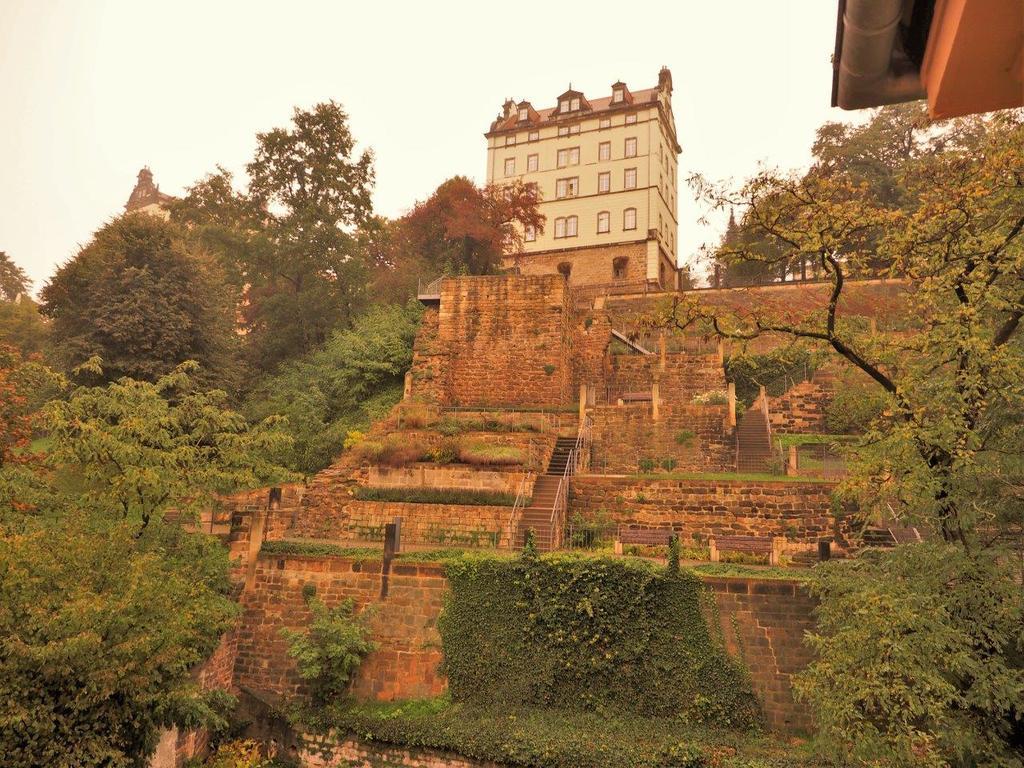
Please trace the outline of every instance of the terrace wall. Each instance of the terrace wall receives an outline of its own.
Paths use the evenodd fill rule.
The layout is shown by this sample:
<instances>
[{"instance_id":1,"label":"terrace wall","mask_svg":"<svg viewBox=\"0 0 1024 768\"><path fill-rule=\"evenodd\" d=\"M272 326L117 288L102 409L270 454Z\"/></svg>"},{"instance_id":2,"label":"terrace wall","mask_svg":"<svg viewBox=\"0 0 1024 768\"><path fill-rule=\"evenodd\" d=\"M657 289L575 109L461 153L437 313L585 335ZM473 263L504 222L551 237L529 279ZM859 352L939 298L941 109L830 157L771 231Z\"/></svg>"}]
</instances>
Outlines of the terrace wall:
<instances>
[{"instance_id":1,"label":"terrace wall","mask_svg":"<svg viewBox=\"0 0 1024 768\"><path fill-rule=\"evenodd\" d=\"M808 545L832 536L841 547L848 540L850 532L845 518L835 516L831 504L832 484L807 482L727 480L669 480L616 477L579 476L572 481L569 501L570 513L593 517L600 512L608 514L615 523L629 527L672 529L687 543L703 543L711 536L743 535L769 537L785 537L792 542Z\"/></svg>"}]
</instances>

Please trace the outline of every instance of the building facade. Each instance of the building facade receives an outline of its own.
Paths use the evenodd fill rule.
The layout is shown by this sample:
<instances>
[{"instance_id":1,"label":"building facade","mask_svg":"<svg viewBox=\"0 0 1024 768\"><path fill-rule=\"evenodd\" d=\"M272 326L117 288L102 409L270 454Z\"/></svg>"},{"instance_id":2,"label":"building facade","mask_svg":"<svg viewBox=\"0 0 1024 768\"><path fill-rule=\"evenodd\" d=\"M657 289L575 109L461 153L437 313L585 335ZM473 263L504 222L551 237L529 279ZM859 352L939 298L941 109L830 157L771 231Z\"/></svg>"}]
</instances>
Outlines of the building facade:
<instances>
[{"instance_id":1,"label":"building facade","mask_svg":"<svg viewBox=\"0 0 1024 768\"><path fill-rule=\"evenodd\" d=\"M506 264L525 274L563 273L572 285L608 285L678 288L677 248L678 244L677 197L679 147L671 104L672 80L669 70L662 67L655 87L632 92L624 82L613 83L610 95L589 99L581 92L571 89L559 96L554 107L537 109L528 101L507 101L486 135L488 146L487 180L491 184L517 180L537 186L541 197L540 210L546 217L544 231L523 231L524 251L507 256Z\"/></svg>"},{"instance_id":2,"label":"building facade","mask_svg":"<svg viewBox=\"0 0 1024 768\"><path fill-rule=\"evenodd\" d=\"M170 216L168 206L175 198L160 191L158 185L155 184L152 172L148 167L143 167L138 173L137 182L125 206L126 213L141 212L167 220Z\"/></svg>"}]
</instances>

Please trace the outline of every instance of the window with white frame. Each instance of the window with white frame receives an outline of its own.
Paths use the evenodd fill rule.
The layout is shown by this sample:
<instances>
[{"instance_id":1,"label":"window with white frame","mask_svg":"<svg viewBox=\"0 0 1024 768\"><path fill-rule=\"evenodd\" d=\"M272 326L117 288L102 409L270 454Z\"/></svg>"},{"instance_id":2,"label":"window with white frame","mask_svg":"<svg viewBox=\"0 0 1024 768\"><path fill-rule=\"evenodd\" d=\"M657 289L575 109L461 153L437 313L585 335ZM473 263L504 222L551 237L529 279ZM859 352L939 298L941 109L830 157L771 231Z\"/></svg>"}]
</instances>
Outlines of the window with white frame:
<instances>
[{"instance_id":1,"label":"window with white frame","mask_svg":"<svg viewBox=\"0 0 1024 768\"><path fill-rule=\"evenodd\" d=\"M580 101L579 97L572 97L570 104L570 111L576 111L580 109Z\"/></svg>"},{"instance_id":2,"label":"window with white frame","mask_svg":"<svg viewBox=\"0 0 1024 768\"><path fill-rule=\"evenodd\" d=\"M624 93L622 88L617 88L613 90L612 103L621 103L624 98Z\"/></svg>"},{"instance_id":3,"label":"window with white frame","mask_svg":"<svg viewBox=\"0 0 1024 768\"><path fill-rule=\"evenodd\" d=\"M527 156L527 172L534 172L538 171L539 165L539 154L531 154Z\"/></svg>"},{"instance_id":4,"label":"window with white frame","mask_svg":"<svg viewBox=\"0 0 1024 768\"><path fill-rule=\"evenodd\" d=\"M578 182L578 177L570 177L556 180L556 198L559 199L577 196L579 187Z\"/></svg>"},{"instance_id":5,"label":"window with white frame","mask_svg":"<svg viewBox=\"0 0 1024 768\"><path fill-rule=\"evenodd\" d=\"M598 174L598 193L606 193L610 192L610 172L602 172Z\"/></svg>"},{"instance_id":6,"label":"window with white frame","mask_svg":"<svg viewBox=\"0 0 1024 768\"><path fill-rule=\"evenodd\" d=\"M601 142L599 145L599 161L606 161L610 160L610 154L611 142Z\"/></svg>"},{"instance_id":7,"label":"window with white frame","mask_svg":"<svg viewBox=\"0 0 1024 768\"><path fill-rule=\"evenodd\" d=\"M606 233L610 232L610 212L606 211L602 211L598 213L597 220L597 233Z\"/></svg>"},{"instance_id":8,"label":"window with white frame","mask_svg":"<svg viewBox=\"0 0 1024 768\"><path fill-rule=\"evenodd\" d=\"M558 131L558 136L565 136L569 135L569 126L563 125L564 126L559 126Z\"/></svg>"},{"instance_id":9,"label":"window with white frame","mask_svg":"<svg viewBox=\"0 0 1024 768\"><path fill-rule=\"evenodd\" d=\"M527 108L520 108L518 114L518 118L520 122L528 120L529 113Z\"/></svg>"},{"instance_id":10,"label":"window with white frame","mask_svg":"<svg viewBox=\"0 0 1024 768\"><path fill-rule=\"evenodd\" d=\"M569 100L565 100L560 103L560 107L559 111L562 113L567 113L570 108L570 104Z\"/></svg>"},{"instance_id":11,"label":"window with white frame","mask_svg":"<svg viewBox=\"0 0 1024 768\"><path fill-rule=\"evenodd\" d=\"M629 190L637 188L637 168L628 168L624 170L623 188Z\"/></svg>"},{"instance_id":12,"label":"window with white frame","mask_svg":"<svg viewBox=\"0 0 1024 768\"><path fill-rule=\"evenodd\" d=\"M581 130L581 124L576 124L569 127L569 135L579 134Z\"/></svg>"},{"instance_id":13,"label":"window with white frame","mask_svg":"<svg viewBox=\"0 0 1024 768\"><path fill-rule=\"evenodd\" d=\"M579 164L579 147L573 147L575 148L560 149L557 153L557 165L559 168Z\"/></svg>"},{"instance_id":14,"label":"window with white frame","mask_svg":"<svg viewBox=\"0 0 1024 768\"><path fill-rule=\"evenodd\" d=\"M505 146L511 146L516 144L516 134L506 135L505 142Z\"/></svg>"},{"instance_id":15,"label":"window with white frame","mask_svg":"<svg viewBox=\"0 0 1024 768\"><path fill-rule=\"evenodd\" d=\"M536 239L536 228L532 225L525 225L524 236L524 240L527 242L534 242Z\"/></svg>"},{"instance_id":16,"label":"window with white frame","mask_svg":"<svg viewBox=\"0 0 1024 768\"><path fill-rule=\"evenodd\" d=\"M611 121L609 117L604 117L599 119L599 129L606 129L611 127Z\"/></svg>"},{"instance_id":17,"label":"window with white frame","mask_svg":"<svg viewBox=\"0 0 1024 768\"><path fill-rule=\"evenodd\" d=\"M560 239L566 237L566 219L563 217L559 217L555 219L554 226L554 239Z\"/></svg>"},{"instance_id":18,"label":"window with white frame","mask_svg":"<svg viewBox=\"0 0 1024 768\"><path fill-rule=\"evenodd\" d=\"M505 159L504 168L504 172L505 176L511 176L515 174L515 157L510 157Z\"/></svg>"},{"instance_id":19,"label":"window with white frame","mask_svg":"<svg viewBox=\"0 0 1024 768\"><path fill-rule=\"evenodd\" d=\"M635 230L637 227L637 212L635 208L626 208L623 213L623 230Z\"/></svg>"},{"instance_id":20,"label":"window with white frame","mask_svg":"<svg viewBox=\"0 0 1024 768\"><path fill-rule=\"evenodd\" d=\"M637 124L637 113L630 113L625 116L625 125Z\"/></svg>"},{"instance_id":21,"label":"window with white frame","mask_svg":"<svg viewBox=\"0 0 1024 768\"><path fill-rule=\"evenodd\" d=\"M574 215L566 217L566 237L575 237L578 233L578 217Z\"/></svg>"},{"instance_id":22,"label":"window with white frame","mask_svg":"<svg viewBox=\"0 0 1024 768\"><path fill-rule=\"evenodd\" d=\"M625 139L624 152L624 157L637 157L637 137L629 137Z\"/></svg>"},{"instance_id":23,"label":"window with white frame","mask_svg":"<svg viewBox=\"0 0 1024 768\"><path fill-rule=\"evenodd\" d=\"M530 142L539 140L539 131L531 131L528 135L528 139Z\"/></svg>"}]
</instances>

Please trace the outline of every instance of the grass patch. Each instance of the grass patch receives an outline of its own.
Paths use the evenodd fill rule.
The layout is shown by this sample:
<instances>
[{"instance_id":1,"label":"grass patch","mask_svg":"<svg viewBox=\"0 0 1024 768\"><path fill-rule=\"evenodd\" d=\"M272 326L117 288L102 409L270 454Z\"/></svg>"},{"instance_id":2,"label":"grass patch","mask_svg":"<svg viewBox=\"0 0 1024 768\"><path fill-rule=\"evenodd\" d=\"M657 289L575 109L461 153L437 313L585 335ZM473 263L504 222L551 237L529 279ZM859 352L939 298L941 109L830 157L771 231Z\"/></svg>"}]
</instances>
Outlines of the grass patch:
<instances>
[{"instance_id":1,"label":"grass patch","mask_svg":"<svg viewBox=\"0 0 1024 768\"><path fill-rule=\"evenodd\" d=\"M314 732L326 733L334 728L338 741L351 734L367 742L414 748L431 748L510 766L544 766L548 768L727 768L810 768L817 765L805 747L792 747L763 734L687 727L676 718L643 718L609 712L590 713L538 708L485 709L440 698L418 701L337 705L298 715L300 725Z\"/></svg>"},{"instance_id":2,"label":"grass patch","mask_svg":"<svg viewBox=\"0 0 1024 768\"><path fill-rule=\"evenodd\" d=\"M423 459L428 452L424 442L402 435L390 435L382 440L364 440L357 443L352 449L356 455L372 464L394 467L400 467Z\"/></svg>"},{"instance_id":3,"label":"grass patch","mask_svg":"<svg viewBox=\"0 0 1024 768\"><path fill-rule=\"evenodd\" d=\"M776 567L762 568L752 567L734 563L707 563L689 567L691 571L699 576L712 577L734 577L783 580L807 582L813 577L809 568L780 568Z\"/></svg>"},{"instance_id":4,"label":"grass patch","mask_svg":"<svg viewBox=\"0 0 1024 768\"><path fill-rule=\"evenodd\" d=\"M375 487L361 486L356 489L355 498L361 500L437 504L467 505L476 506L514 506L516 499L516 494L470 489L417 488L399 487Z\"/></svg>"},{"instance_id":5,"label":"grass patch","mask_svg":"<svg viewBox=\"0 0 1024 768\"><path fill-rule=\"evenodd\" d=\"M812 444L823 444L830 445L840 443L850 443L856 440L857 436L847 435L819 434L781 434L774 437L785 449L791 446L798 446Z\"/></svg>"},{"instance_id":6,"label":"grass patch","mask_svg":"<svg viewBox=\"0 0 1024 768\"><path fill-rule=\"evenodd\" d=\"M326 556L343 557L355 559L380 559L383 551L379 548L345 546L329 542L301 540L270 540L262 543L261 554L289 556L308 556L319 557Z\"/></svg>"},{"instance_id":7,"label":"grass patch","mask_svg":"<svg viewBox=\"0 0 1024 768\"><path fill-rule=\"evenodd\" d=\"M459 447L459 460L465 463L479 465L522 465L526 459L524 451L514 446L494 445L481 443L468 443Z\"/></svg>"},{"instance_id":8,"label":"grass patch","mask_svg":"<svg viewBox=\"0 0 1024 768\"><path fill-rule=\"evenodd\" d=\"M706 473L684 472L664 472L660 473L646 472L626 475L632 479L655 480L697 480L722 481L775 482L835 484L834 480L813 477L791 476L769 473Z\"/></svg>"}]
</instances>

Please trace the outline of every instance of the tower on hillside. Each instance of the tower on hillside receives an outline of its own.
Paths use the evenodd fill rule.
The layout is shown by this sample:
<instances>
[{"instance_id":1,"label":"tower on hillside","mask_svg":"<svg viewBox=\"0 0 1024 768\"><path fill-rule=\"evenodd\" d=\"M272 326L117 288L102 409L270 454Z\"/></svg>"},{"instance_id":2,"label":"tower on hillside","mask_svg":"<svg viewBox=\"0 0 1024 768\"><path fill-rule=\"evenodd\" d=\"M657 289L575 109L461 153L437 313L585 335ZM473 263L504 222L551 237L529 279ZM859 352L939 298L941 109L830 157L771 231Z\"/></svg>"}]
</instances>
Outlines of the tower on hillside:
<instances>
[{"instance_id":1,"label":"tower on hillside","mask_svg":"<svg viewBox=\"0 0 1024 768\"><path fill-rule=\"evenodd\" d=\"M176 198L159 191L159 186L154 183L152 171L147 167L143 167L138 173L137 182L125 206L126 212L141 212L167 219L170 215L166 205Z\"/></svg>"},{"instance_id":2,"label":"tower on hillside","mask_svg":"<svg viewBox=\"0 0 1024 768\"><path fill-rule=\"evenodd\" d=\"M677 252L678 242L677 193L679 149L671 103L672 81L670 70L662 67L655 87L633 91L622 80L610 85L611 94L592 99L571 87L556 98L556 106L538 109L529 102L506 100L486 136L488 144L487 181L493 183L516 180L537 185L541 196L540 211L547 217L544 232L525 230L523 253L506 255L506 265L517 267L522 274L564 274L571 285L600 285L672 289L678 286Z\"/></svg>"}]
</instances>

